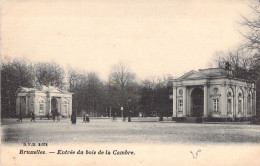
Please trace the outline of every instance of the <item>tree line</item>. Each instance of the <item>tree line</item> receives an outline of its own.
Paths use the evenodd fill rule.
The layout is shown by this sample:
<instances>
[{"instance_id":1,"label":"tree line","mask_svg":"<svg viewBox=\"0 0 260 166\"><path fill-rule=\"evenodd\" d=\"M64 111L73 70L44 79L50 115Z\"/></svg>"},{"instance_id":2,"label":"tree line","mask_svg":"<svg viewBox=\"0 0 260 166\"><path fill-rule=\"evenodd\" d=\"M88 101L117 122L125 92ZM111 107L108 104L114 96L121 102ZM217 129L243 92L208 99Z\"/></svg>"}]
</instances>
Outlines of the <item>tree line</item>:
<instances>
[{"instance_id":1,"label":"tree line","mask_svg":"<svg viewBox=\"0 0 260 166\"><path fill-rule=\"evenodd\" d=\"M11 117L15 115L16 99L17 92L20 87L35 88L41 89L41 85L54 86L73 93L73 109L79 117L84 110L93 116L111 116L116 113L119 116L156 116L161 115L170 116L172 103L168 96L171 94L171 80L172 76L162 77L164 78L155 77L152 79L148 79L141 81L137 81L135 73L131 72L129 65L120 62L120 63L113 65L107 81L102 81L95 72L89 72L68 66L65 69L54 61L48 62L42 62L32 63L29 59L23 58L15 58L7 61L2 58L1 83L1 96L2 100L1 104L2 112L1 110L2 117Z\"/></svg>"}]
</instances>

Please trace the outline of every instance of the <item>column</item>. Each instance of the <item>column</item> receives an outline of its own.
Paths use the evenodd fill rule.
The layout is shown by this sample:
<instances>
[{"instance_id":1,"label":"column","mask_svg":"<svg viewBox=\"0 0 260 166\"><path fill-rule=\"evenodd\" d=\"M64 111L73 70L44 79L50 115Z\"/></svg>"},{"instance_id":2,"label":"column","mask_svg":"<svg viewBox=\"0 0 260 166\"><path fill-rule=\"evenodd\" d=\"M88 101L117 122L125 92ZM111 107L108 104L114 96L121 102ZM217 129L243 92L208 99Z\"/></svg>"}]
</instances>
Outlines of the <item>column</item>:
<instances>
[{"instance_id":1,"label":"column","mask_svg":"<svg viewBox=\"0 0 260 166\"><path fill-rule=\"evenodd\" d=\"M68 111L69 117L72 113L72 95L69 99L69 109Z\"/></svg>"},{"instance_id":2,"label":"column","mask_svg":"<svg viewBox=\"0 0 260 166\"><path fill-rule=\"evenodd\" d=\"M16 101L16 115L19 116L20 110L20 98L21 97L17 96Z\"/></svg>"},{"instance_id":3,"label":"column","mask_svg":"<svg viewBox=\"0 0 260 166\"><path fill-rule=\"evenodd\" d=\"M177 91L176 87L173 87L173 115L171 116L176 117L177 115L177 92L175 91Z\"/></svg>"},{"instance_id":4,"label":"column","mask_svg":"<svg viewBox=\"0 0 260 166\"><path fill-rule=\"evenodd\" d=\"M235 96L234 94L235 100L235 117L237 117L238 113L238 89L236 85L235 88Z\"/></svg>"},{"instance_id":5,"label":"column","mask_svg":"<svg viewBox=\"0 0 260 166\"><path fill-rule=\"evenodd\" d=\"M183 116L186 116L187 108L187 89L185 86L183 89Z\"/></svg>"},{"instance_id":6,"label":"column","mask_svg":"<svg viewBox=\"0 0 260 166\"><path fill-rule=\"evenodd\" d=\"M33 103L34 101L33 106L34 113L38 115L39 113L39 109L37 109L38 107L37 97L35 93L34 94Z\"/></svg>"},{"instance_id":7,"label":"column","mask_svg":"<svg viewBox=\"0 0 260 166\"><path fill-rule=\"evenodd\" d=\"M221 115L227 117L227 92L226 92L227 90L225 84L224 84L220 86L220 91L221 91L220 95L221 94L219 103L220 105L220 107Z\"/></svg>"},{"instance_id":8,"label":"column","mask_svg":"<svg viewBox=\"0 0 260 166\"><path fill-rule=\"evenodd\" d=\"M244 101L243 108L244 106L243 112L243 116L246 117L247 117L248 109L248 90L245 86L244 91L244 97L243 95L244 98L243 103Z\"/></svg>"},{"instance_id":9,"label":"column","mask_svg":"<svg viewBox=\"0 0 260 166\"><path fill-rule=\"evenodd\" d=\"M59 100L60 104L59 102L59 109L61 115L62 113L62 96Z\"/></svg>"},{"instance_id":10,"label":"column","mask_svg":"<svg viewBox=\"0 0 260 166\"><path fill-rule=\"evenodd\" d=\"M49 115L51 115L51 96L49 96Z\"/></svg>"},{"instance_id":11,"label":"column","mask_svg":"<svg viewBox=\"0 0 260 166\"><path fill-rule=\"evenodd\" d=\"M208 112L207 114L208 108L208 89L207 85L204 85L204 107L203 108L204 112L203 116L206 117L208 116Z\"/></svg>"},{"instance_id":12,"label":"column","mask_svg":"<svg viewBox=\"0 0 260 166\"><path fill-rule=\"evenodd\" d=\"M26 104L25 109L25 113L28 114L28 98L26 94L25 99L25 106Z\"/></svg>"},{"instance_id":13,"label":"column","mask_svg":"<svg viewBox=\"0 0 260 166\"><path fill-rule=\"evenodd\" d=\"M253 108L253 112L254 114L252 115L256 115L256 90L254 87L252 98L252 103L254 103L253 106L252 110Z\"/></svg>"}]
</instances>

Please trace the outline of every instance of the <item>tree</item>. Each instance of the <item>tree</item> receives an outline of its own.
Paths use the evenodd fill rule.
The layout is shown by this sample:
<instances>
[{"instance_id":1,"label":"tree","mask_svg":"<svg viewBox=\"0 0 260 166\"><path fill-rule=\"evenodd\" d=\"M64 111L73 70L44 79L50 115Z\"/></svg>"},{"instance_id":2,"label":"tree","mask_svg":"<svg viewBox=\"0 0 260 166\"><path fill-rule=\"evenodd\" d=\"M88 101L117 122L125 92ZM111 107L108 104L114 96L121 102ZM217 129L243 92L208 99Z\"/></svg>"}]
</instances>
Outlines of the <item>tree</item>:
<instances>
[{"instance_id":1,"label":"tree","mask_svg":"<svg viewBox=\"0 0 260 166\"><path fill-rule=\"evenodd\" d=\"M92 72L87 72L82 70L78 70L70 67L68 69L68 73L69 91L73 93L73 108L80 116L82 109L87 110L88 114L92 113L96 116L99 116L106 113L104 111L106 108L106 100L105 87L103 83L99 78L96 73Z\"/></svg>"},{"instance_id":2,"label":"tree","mask_svg":"<svg viewBox=\"0 0 260 166\"><path fill-rule=\"evenodd\" d=\"M65 88L64 87L65 72L64 70L61 66L54 62L39 62L34 65L35 71L35 83L39 86L46 85L50 85L58 87L61 89Z\"/></svg>"},{"instance_id":3,"label":"tree","mask_svg":"<svg viewBox=\"0 0 260 166\"><path fill-rule=\"evenodd\" d=\"M213 57L213 61L210 65L212 66L210 67L217 67L225 69L228 71L229 76L233 77L238 78L249 80L251 75L249 74L251 71L251 66L252 60L250 56L246 56L242 49L240 48L237 49L232 51L225 52L221 51L215 53Z\"/></svg>"},{"instance_id":4,"label":"tree","mask_svg":"<svg viewBox=\"0 0 260 166\"><path fill-rule=\"evenodd\" d=\"M125 64L121 62L117 64L112 66L112 70L109 76L109 88L110 104L119 114L119 108L122 107L128 111L128 114L131 114L131 110L133 114L137 114L138 107L137 109L139 97L138 92L138 85L135 79L137 79L136 78L135 74L130 71L130 67L126 64Z\"/></svg>"},{"instance_id":5,"label":"tree","mask_svg":"<svg viewBox=\"0 0 260 166\"><path fill-rule=\"evenodd\" d=\"M249 6L252 10L253 14L251 18L249 18L242 16L242 22L240 23L242 26L247 28L247 32L243 33L239 32L244 36L247 41L243 44L238 47L240 48L227 52L229 53L219 52L215 53L214 63L211 65L229 70L230 77L231 76L249 81L250 82L254 82L256 85L256 96L257 114L260 114L260 1L258 1L256 6Z\"/></svg>"},{"instance_id":6,"label":"tree","mask_svg":"<svg viewBox=\"0 0 260 166\"><path fill-rule=\"evenodd\" d=\"M255 6L249 6L252 10L252 16L254 17L249 18L242 16L242 21L241 25L249 29L249 32L245 33L241 33L247 40L247 42L243 45L250 53L257 54L259 55L260 51L260 2L259 0Z\"/></svg>"},{"instance_id":7,"label":"tree","mask_svg":"<svg viewBox=\"0 0 260 166\"><path fill-rule=\"evenodd\" d=\"M24 58L15 58L9 61L4 61L2 58L1 82L1 96L2 100L1 104L2 112L2 117L12 116L15 112L16 108L15 109L16 103L16 97L19 87L29 87L29 88L34 86L34 81L33 83L34 77L34 69L32 64L28 59Z\"/></svg>"},{"instance_id":8,"label":"tree","mask_svg":"<svg viewBox=\"0 0 260 166\"><path fill-rule=\"evenodd\" d=\"M253 13L253 17L250 18L242 17L243 18L242 25L248 28L250 32L246 33L241 33L247 40L247 41L243 46L246 50L249 55L250 53L252 57L251 66L251 74L250 72L251 79L253 79L255 81L256 85L256 96L257 104L256 102L257 110L257 114L260 115L260 1L257 1L257 4L254 6L250 6L250 9L251 7Z\"/></svg>"},{"instance_id":9,"label":"tree","mask_svg":"<svg viewBox=\"0 0 260 166\"><path fill-rule=\"evenodd\" d=\"M170 81L174 78L170 75L165 75L162 77L155 77L151 79L147 79L142 82L142 86L140 90L140 96L141 94L140 101L140 107L143 112L144 116L159 116L161 121L162 119L163 121L163 116L170 116L171 114L172 106L172 102L169 98L169 96L172 92L172 81Z\"/></svg>"}]
</instances>

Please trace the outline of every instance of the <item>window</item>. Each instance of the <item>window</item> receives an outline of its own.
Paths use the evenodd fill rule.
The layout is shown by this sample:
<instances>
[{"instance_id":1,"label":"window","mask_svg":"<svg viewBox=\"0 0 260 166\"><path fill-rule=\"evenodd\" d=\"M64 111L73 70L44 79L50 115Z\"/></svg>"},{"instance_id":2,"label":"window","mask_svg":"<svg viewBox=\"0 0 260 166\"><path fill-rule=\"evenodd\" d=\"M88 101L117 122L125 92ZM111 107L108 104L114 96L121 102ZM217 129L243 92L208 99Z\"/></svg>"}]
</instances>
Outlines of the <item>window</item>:
<instances>
[{"instance_id":1,"label":"window","mask_svg":"<svg viewBox=\"0 0 260 166\"><path fill-rule=\"evenodd\" d=\"M242 113L242 100L239 100L238 103L238 113Z\"/></svg>"},{"instance_id":2,"label":"window","mask_svg":"<svg viewBox=\"0 0 260 166\"><path fill-rule=\"evenodd\" d=\"M232 100L230 99L228 99L228 101L227 105L228 103L227 108L227 112L230 114L232 114L231 108L232 110L232 104L231 106Z\"/></svg>"},{"instance_id":3,"label":"window","mask_svg":"<svg viewBox=\"0 0 260 166\"><path fill-rule=\"evenodd\" d=\"M219 110L219 99L213 99L214 112L218 112Z\"/></svg>"},{"instance_id":4,"label":"window","mask_svg":"<svg viewBox=\"0 0 260 166\"><path fill-rule=\"evenodd\" d=\"M67 114L67 112L68 106L65 104L63 104L63 109L62 110L63 114Z\"/></svg>"},{"instance_id":5,"label":"window","mask_svg":"<svg viewBox=\"0 0 260 166\"><path fill-rule=\"evenodd\" d=\"M214 94L217 94L218 90L218 88L214 88L213 90Z\"/></svg>"},{"instance_id":6,"label":"window","mask_svg":"<svg viewBox=\"0 0 260 166\"><path fill-rule=\"evenodd\" d=\"M183 90L181 88L179 91L179 95L183 96L181 95L183 95Z\"/></svg>"},{"instance_id":7,"label":"window","mask_svg":"<svg viewBox=\"0 0 260 166\"><path fill-rule=\"evenodd\" d=\"M248 98L248 114L251 114L251 98Z\"/></svg>"},{"instance_id":8,"label":"window","mask_svg":"<svg viewBox=\"0 0 260 166\"><path fill-rule=\"evenodd\" d=\"M249 97L248 102L248 114L251 114L251 101Z\"/></svg>"},{"instance_id":9,"label":"window","mask_svg":"<svg viewBox=\"0 0 260 166\"><path fill-rule=\"evenodd\" d=\"M44 104L39 104L39 114L44 114Z\"/></svg>"},{"instance_id":10,"label":"window","mask_svg":"<svg viewBox=\"0 0 260 166\"><path fill-rule=\"evenodd\" d=\"M183 110L183 100L178 100L178 112L182 112Z\"/></svg>"}]
</instances>

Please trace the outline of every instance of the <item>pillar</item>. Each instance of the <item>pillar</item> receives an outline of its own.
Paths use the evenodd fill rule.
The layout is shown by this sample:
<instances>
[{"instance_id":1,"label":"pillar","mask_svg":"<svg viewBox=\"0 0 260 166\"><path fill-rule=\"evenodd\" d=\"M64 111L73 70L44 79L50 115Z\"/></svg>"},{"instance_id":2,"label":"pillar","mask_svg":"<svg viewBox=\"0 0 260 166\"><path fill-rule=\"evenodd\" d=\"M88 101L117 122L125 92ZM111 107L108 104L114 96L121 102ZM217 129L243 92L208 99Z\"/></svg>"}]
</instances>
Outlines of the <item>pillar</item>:
<instances>
[{"instance_id":1,"label":"pillar","mask_svg":"<svg viewBox=\"0 0 260 166\"><path fill-rule=\"evenodd\" d=\"M187 110L187 87L184 87L183 90L183 116L186 116Z\"/></svg>"},{"instance_id":2,"label":"pillar","mask_svg":"<svg viewBox=\"0 0 260 166\"><path fill-rule=\"evenodd\" d=\"M252 103L254 103L253 105L253 109L252 107L253 111L253 115L256 115L256 90L254 87L252 98Z\"/></svg>"},{"instance_id":3,"label":"pillar","mask_svg":"<svg viewBox=\"0 0 260 166\"><path fill-rule=\"evenodd\" d=\"M203 114L204 112L203 116L206 117L208 116L208 112L207 114L208 108L208 89L207 85L204 85L204 101Z\"/></svg>"},{"instance_id":4,"label":"pillar","mask_svg":"<svg viewBox=\"0 0 260 166\"><path fill-rule=\"evenodd\" d=\"M37 97L35 93L34 94L33 103L34 101L33 105L33 109L35 114L37 113L38 116L39 112L39 109L37 109L38 107Z\"/></svg>"},{"instance_id":5,"label":"pillar","mask_svg":"<svg viewBox=\"0 0 260 166\"><path fill-rule=\"evenodd\" d=\"M177 115L177 91L176 87L173 87L173 115L171 116L176 117Z\"/></svg>"},{"instance_id":6,"label":"pillar","mask_svg":"<svg viewBox=\"0 0 260 166\"><path fill-rule=\"evenodd\" d=\"M49 96L49 115L51 115L51 96Z\"/></svg>"},{"instance_id":7,"label":"pillar","mask_svg":"<svg viewBox=\"0 0 260 166\"><path fill-rule=\"evenodd\" d=\"M28 98L26 94L25 99L25 114L27 115L29 113L28 110L29 112L28 107Z\"/></svg>"},{"instance_id":8,"label":"pillar","mask_svg":"<svg viewBox=\"0 0 260 166\"><path fill-rule=\"evenodd\" d=\"M221 91L220 95L221 94L219 103L220 105L220 107L221 115L227 117L228 113L227 115L227 89L225 85L226 84L224 84L220 86L220 91Z\"/></svg>"},{"instance_id":9,"label":"pillar","mask_svg":"<svg viewBox=\"0 0 260 166\"><path fill-rule=\"evenodd\" d=\"M62 113L62 96L59 100L59 109L61 115Z\"/></svg>"},{"instance_id":10,"label":"pillar","mask_svg":"<svg viewBox=\"0 0 260 166\"><path fill-rule=\"evenodd\" d=\"M68 109L69 117L72 113L72 95L69 99L69 111Z\"/></svg>"},{"instance_id":11,"label":"pillar","mask_svg":"<svg viewBox=\"0 0 260 166\"><path fill-rule=\"evenodd\" d=\"M243 101L244 103L243 108L244 106L243 112L243 116L246 117L247 117L248 109L248 89L246 88L244 88L244 97L243 95L244 99Z\"/></svg>"},{"instance_id":12,"label":"pillar","mask_svg":"<svg viewBox=\"0 0 260 166\"><path fill-rule=\"evenodd\" d=\"M20 110L20 97L17 96L16 101L16 115L19 116Z\"/></svg>"},{"instance_id":13,"label":"pillar","mask_svg":"<svg viewBox=\"0 0 260 166\"><path fill-rule=\"evenodd\" d=\"M235 97L234 95L235 99L235 117L237 117L238 113L238 89L236 85L235 90Z\"/></svg>"}]
</instances>

